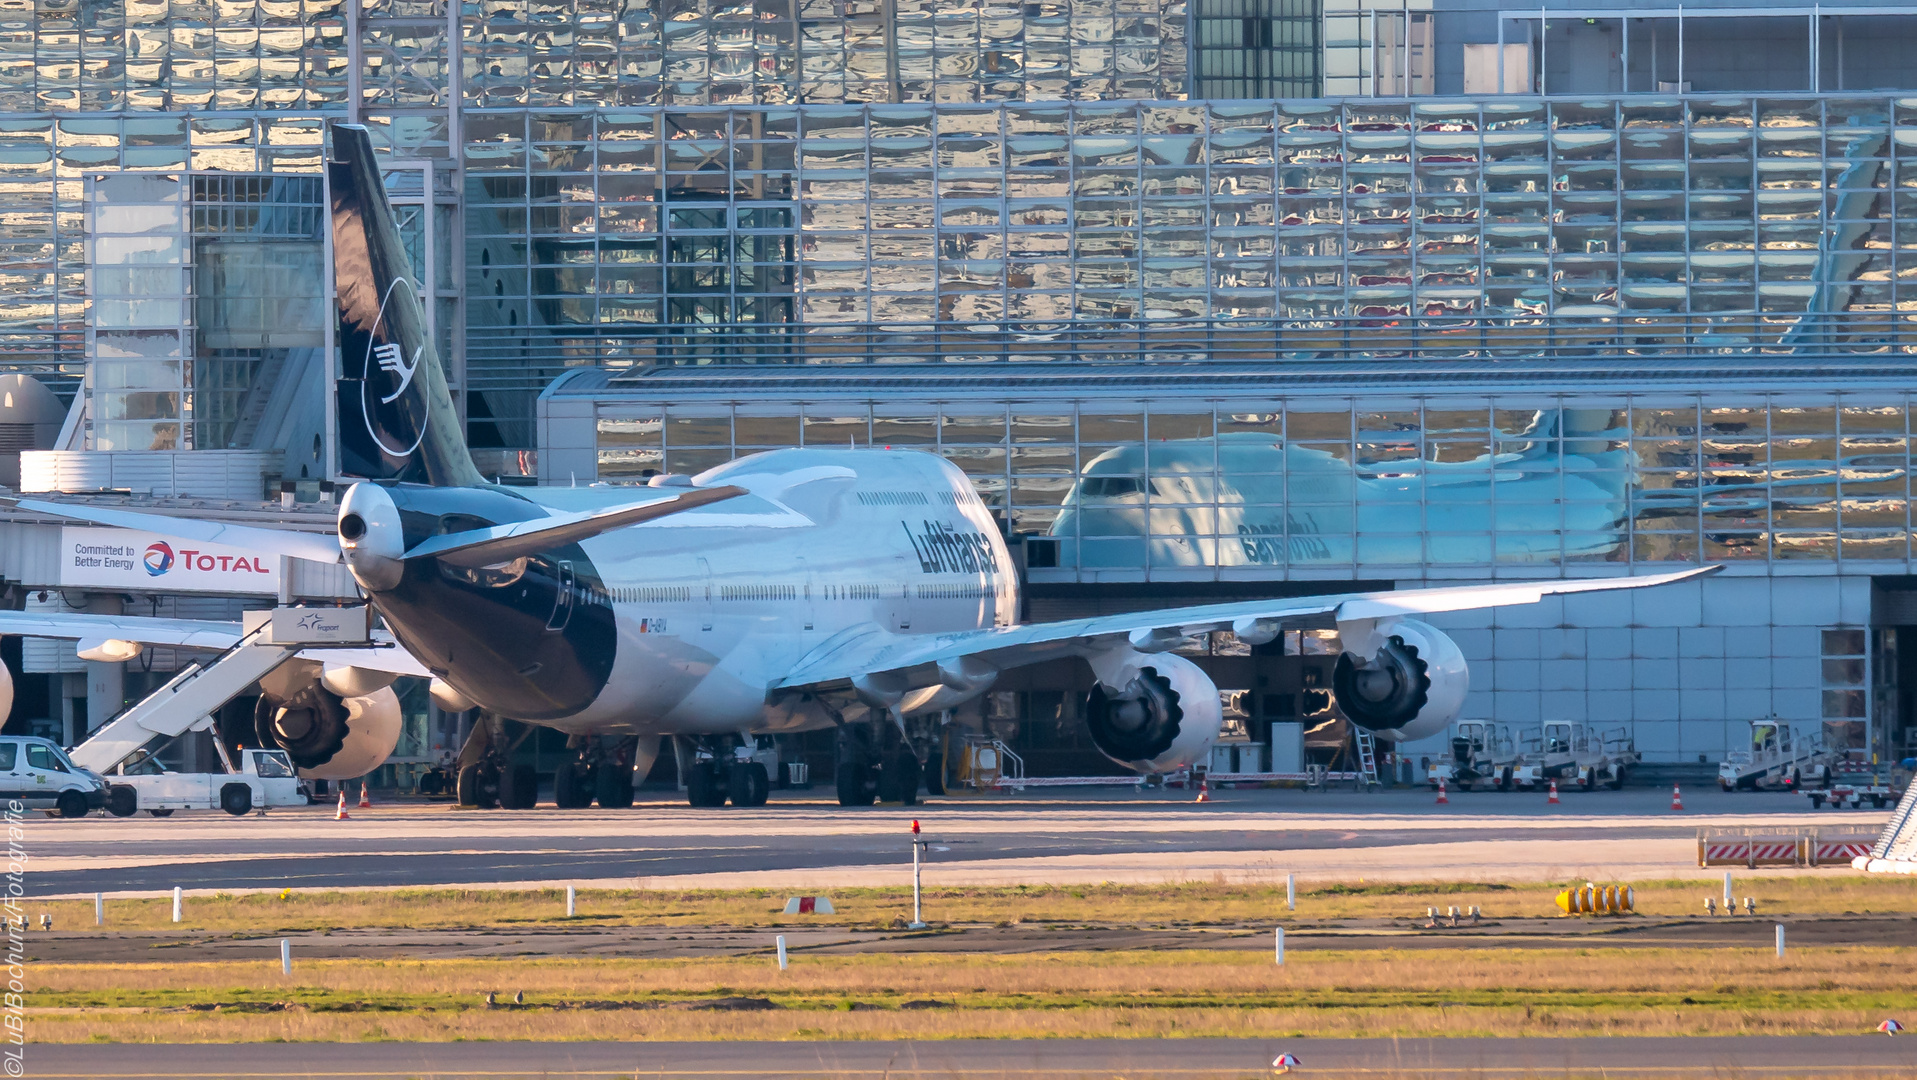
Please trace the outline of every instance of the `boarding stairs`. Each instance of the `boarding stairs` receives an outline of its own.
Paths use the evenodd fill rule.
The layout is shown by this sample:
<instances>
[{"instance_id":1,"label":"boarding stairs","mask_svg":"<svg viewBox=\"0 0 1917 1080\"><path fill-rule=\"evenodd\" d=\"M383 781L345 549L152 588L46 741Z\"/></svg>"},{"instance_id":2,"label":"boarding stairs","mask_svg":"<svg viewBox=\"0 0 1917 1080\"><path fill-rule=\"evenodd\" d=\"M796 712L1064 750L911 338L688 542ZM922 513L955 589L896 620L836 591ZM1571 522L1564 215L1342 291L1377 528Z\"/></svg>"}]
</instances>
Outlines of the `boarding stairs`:
<instances>
[{"instance_id":1,"label":"boarding stairs","mask_svg":"<svg viewBox=\"0 0 1917 1080\"><path fill-rule=\"evenodd\" d=\"M207 664L192 663L159 688L112 719L69 752L74 763L105 776L154 739L177 737L195 728L220 707L297 654L303 646L295 644L270 644L267 626L246 635Z\"/></svg>"},{"instance_id":2,"label":"boarding stairs","mask_svg":"<svg viewBox=\"0 0 1917 1080\"><path fill-rule=\"evenodd\" d=\"M1893 812L1882 833L1866 858L1865 869L1876 872L1911 872L1912 864L1917 864L1917 782L1908 786L1902 799Z\"/></svg>"}]
</instances>

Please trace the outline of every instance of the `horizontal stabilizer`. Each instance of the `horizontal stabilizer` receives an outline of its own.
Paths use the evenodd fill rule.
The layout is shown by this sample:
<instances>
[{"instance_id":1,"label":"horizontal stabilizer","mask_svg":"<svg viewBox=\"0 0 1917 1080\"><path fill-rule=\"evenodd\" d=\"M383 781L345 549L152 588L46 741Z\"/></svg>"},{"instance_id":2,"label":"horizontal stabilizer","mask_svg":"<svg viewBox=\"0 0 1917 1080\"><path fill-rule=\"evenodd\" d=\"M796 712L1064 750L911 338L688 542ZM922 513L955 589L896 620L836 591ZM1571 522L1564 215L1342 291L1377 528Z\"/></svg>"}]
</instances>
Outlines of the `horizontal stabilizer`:
<instances>
[{"instance_id":1,"label":"horizontal stabilizer","mask_svg":"<svg viewBox=\"0 0 1917 1080\"><path fill-rule=\"evenodd\" d=\"M0 498L0 505L9 505L22 510L97 524L145 531L176 538L206 543L217 543L244 548L266 555L295 557L323 563L340 562L340 551L335 535L264 528L136 511L30 499Z\"/></svg>"},{"instance_id":2,"label":"horizontal stabilizer","mask_svg":"<svg viewBox=\"0 0 1917 1080\"><path fill-rule=\"evenodd\" d=\"M437 536L420 543L403 556L408 559L431 557L451 565L473 567L494 565L583 540L620 527L641 523L747 494L746 489L734 485L710 488L694 488L675 496L588 513L553 516Z\"/></svg>"}]
</instances>

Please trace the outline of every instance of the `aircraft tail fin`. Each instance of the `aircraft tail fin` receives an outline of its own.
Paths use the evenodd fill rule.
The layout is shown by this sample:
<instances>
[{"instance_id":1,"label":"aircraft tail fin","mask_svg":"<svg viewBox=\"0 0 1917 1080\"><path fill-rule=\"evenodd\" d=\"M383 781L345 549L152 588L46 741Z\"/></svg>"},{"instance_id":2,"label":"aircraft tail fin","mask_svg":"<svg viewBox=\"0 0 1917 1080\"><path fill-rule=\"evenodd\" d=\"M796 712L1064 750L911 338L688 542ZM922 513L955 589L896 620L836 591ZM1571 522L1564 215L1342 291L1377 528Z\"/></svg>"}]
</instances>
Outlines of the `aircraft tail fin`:
<instances>
[{"instance_id":1,"label":"aircraft tail fin","mask_svg":"<svg viewBox=\"0 0 1917 1080\"><path fill-rule=\"evenodd\" d=\"M343 374L337 385L341 471L349 475L445 486L478 486L485 482L474 466L419 295L419 278L412 267L385 192L369 134L365 126L331 123L333 154L328 166L333 252Z\"/></svg>"}]
</instances>

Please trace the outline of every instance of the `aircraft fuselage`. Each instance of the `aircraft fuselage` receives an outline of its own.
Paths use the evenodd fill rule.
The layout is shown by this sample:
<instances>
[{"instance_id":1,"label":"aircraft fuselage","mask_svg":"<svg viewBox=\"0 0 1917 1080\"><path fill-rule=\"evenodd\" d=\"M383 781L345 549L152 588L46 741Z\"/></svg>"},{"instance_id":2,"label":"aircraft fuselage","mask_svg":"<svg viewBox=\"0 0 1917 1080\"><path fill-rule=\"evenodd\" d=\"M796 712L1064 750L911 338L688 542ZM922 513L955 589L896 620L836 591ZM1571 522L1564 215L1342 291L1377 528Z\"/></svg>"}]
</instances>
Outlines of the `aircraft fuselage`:
<instances>
[{"instance_id":1,"label":"aircraft fuselage","mask_svg":"<svg viewBox=\"0 0 1917 1080\"><path fill-rule=\"evenodd\" d=\"M430 670L488 711L574 733L639 734L797 730L827 722L816 712L768 709L767 687L808 654L841 633L925 634L1011 625L1018 609L1017 576L999 529L962 472L937 455L906 451L791 449L752 455L699 475L699 486L738 485L752 493L496 565L466 569L431 559L408 560L399 584L370 597L399 640ZM438 488L399 484L386 487L399 510L408 548L432 536L564 513L597 510L684 488Z\"/></svg>"}]
</instances>

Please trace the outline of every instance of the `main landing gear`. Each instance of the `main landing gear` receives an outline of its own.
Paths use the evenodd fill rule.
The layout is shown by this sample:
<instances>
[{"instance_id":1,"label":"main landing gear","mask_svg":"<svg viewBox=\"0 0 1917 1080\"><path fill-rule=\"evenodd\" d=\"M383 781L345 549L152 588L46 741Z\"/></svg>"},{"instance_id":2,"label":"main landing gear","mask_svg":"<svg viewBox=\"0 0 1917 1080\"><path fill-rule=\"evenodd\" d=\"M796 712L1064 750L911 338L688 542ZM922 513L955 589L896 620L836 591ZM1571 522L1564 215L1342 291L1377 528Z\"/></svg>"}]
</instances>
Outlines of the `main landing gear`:
<instances>
[{"instance_id":1,"label":"main landing gear","mask_svg":"<svg viewBox=\"0 0 1917 1080\"><path fill-rule=\"evenodd\" d=\"M609 743L596 737L574 736L567 746L575 755L573 760L561 763L554 773L554 799L556 807L564 809L585 808L597 803L601 808L629 808L634 802L634 777L633 756L636 740L628 738Z\"/></svg>"},{"instance_id":2,"label":"main landing gear","mask_svg":"<svg viewBox=\"0 0 1917 1080\"><path fill-rule=\"evenodd\" d=\"M517 748L535 730L532 726L496 717L482 716L461 751L454 775L454 789L459 805L473 808L532 809L538 804L539 778L531 762L515 761ZM602 808L628 808L634 803L634 767L638 738L604 738L593 736L573 736L568 742L569 759L561 762L554 773L554 802L559 809L589 808L596 802Z\"/></svg>"},{"instance_id":3,"label":"main landing gear","mask_svg":"<svg viewBox=\"0 0 1917 1080\"><path fill-rule=\"evenodd\" d=\"M838 728L838 752L835 773L838 801L841 806L869 806L876 802L895 802L907 806L916 805L928 771L921 764L920 753L890 721L843 723Z\"/></svg>"},{"instance_id":4,"label":"main landing gear","mask_svg":"<svg viewBox=\"0 0 1917 1080\"><path fill-rule=\"evenodd\" d=\"M770 775L762 763L741 754L743 750L730 737L708 736L682 739L679 749L684 752L690 747L689 758L681 758L686 762L684 775L689 805L696 807L723 807L729 802L736 807L755 807L766 805L771 785Z\"/></svg>"}]
</instances>

